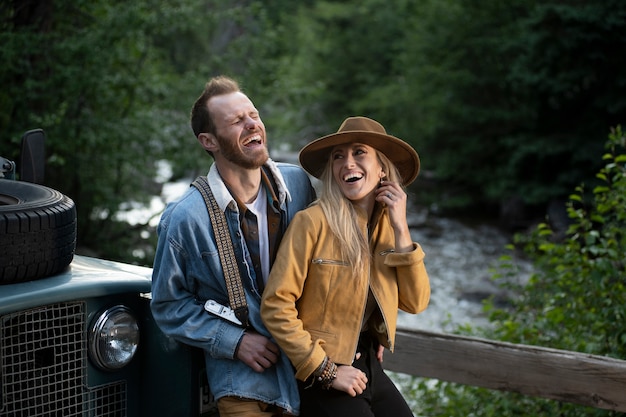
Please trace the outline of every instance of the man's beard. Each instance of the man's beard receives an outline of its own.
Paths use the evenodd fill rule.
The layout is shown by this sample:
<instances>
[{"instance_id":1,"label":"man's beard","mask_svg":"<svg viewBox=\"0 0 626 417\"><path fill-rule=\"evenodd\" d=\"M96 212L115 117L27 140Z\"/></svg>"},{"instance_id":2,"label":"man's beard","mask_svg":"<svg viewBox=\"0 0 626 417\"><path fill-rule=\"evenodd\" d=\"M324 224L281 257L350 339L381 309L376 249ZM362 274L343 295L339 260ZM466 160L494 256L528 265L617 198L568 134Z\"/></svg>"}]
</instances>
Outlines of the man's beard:
<instances>
[{"instance_id":1,"label":"man's beard","mask_svg":"<svg viewBox=\"0 0 626 417\"><path fill-rule=\"evenodd\" d=\"M230 162L239 166L245 169L255 169L261 167L266 162L269 156L266 146L262 150L256 150L252 155L248 155L242 152L237 143L235 143L216 134L216 137L220 146L220 150L224 158Z\"/></svg>"}]
</instances>

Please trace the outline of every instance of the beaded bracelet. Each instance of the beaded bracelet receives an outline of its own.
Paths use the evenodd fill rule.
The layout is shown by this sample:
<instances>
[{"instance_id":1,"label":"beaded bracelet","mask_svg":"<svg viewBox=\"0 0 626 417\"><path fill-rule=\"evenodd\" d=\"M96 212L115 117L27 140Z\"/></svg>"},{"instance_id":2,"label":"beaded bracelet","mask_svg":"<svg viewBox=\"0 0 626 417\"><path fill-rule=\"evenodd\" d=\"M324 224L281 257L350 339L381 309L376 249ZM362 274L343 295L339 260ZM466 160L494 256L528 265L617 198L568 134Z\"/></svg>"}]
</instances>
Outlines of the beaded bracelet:
<instances>
[{"instance_id":1,"label":"beaded bracelet","mask_svg":"<svg viewBox=\"0 0 626 417\"><path fill-rule=\"evenodd\" d=\"M332 383L337 376L337 367L335 363L331 361L327 355L322 363L314 373L317 380L320 384L323 389L327 390L331 388Z\"/></svg>"}]
</instances>

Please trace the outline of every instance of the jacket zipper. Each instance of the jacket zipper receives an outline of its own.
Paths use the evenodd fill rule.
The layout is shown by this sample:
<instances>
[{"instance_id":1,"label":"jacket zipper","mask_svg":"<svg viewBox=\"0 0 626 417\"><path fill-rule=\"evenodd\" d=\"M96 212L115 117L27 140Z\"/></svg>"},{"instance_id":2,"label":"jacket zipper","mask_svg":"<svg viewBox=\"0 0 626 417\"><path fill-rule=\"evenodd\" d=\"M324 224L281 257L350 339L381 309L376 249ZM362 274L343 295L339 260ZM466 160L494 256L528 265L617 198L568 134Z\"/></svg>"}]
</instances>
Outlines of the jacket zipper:
<instances>
[{"instance_id":1,"label":"jacket zipper","mask_svg":"<svg viewBox=\"0 0 626 417\"><path fill-rule=\"evenodd\" d=\"M362 304L361 314L360 315L361 319L361 323L362 323L366 307L369 294L369 292L371 289L370 283L371 279L371 270L369 267L368 269L367 289L365 292L365 298ZM360 331L357 336L357 339L355 344L354 345L353 350L352 361L351 365L353 364L356 359L358 344L360 336ZM375 299L375 294L374 297Z\"/></svg>"},{"instance_id":2,"label":"jacket zipper","mask_svg":"<svg viewBox=\"0 0 626 417\"><path fill-rule=\"evenodd\" d=\"M316 258L311 261L314 264L318 264L337 265L348 266L348 263L342 261L326 259Z\"/></svg>"}]
</instances>

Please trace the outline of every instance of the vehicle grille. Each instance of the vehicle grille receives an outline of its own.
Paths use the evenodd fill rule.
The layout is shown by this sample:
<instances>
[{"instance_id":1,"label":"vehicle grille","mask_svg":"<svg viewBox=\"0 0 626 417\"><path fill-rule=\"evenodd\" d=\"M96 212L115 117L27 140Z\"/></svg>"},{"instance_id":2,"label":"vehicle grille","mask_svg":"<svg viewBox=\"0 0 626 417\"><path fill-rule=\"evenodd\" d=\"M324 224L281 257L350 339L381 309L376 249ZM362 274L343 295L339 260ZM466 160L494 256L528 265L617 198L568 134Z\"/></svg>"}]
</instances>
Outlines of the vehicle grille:
<instances>
[{"instance_id":1,"label":"vehicle grille","mask_svg":"<svg viewBox=\"0 0 626 417\"><path fill-rule=\"evenodd\" d=\"M126 415L126 385L123 381L115 384L92 388L87 387L87 373L86 308L84 302L74 302L48 305L3 316L0 319L0 387L1 391L0 406L0 417L52 416L65 417L78 416L121 417Z\"/></svg>"}]
</instances>

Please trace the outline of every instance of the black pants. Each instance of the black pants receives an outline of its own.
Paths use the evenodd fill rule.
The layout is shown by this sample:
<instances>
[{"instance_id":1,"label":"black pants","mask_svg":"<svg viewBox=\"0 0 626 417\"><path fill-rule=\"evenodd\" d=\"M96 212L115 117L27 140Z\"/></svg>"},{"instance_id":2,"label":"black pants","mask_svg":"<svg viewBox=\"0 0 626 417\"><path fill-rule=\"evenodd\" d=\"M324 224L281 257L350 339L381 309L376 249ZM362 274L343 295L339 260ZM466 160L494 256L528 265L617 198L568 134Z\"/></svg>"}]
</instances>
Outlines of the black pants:
<instances>
[{"instance_id":1,"label":"black pants","mask_svg":"<svg viewBox=\"0 0 626 417\"><path fill-rule=\"evenodd\" d=\"M300 416L307 417L413 417L412 412L404 399L393 383L384 372L381 365L376 358L375 351L377 345L367 333L362 333L357 350L362 356L351 365L366 373L368 381L365 391L353 398L344 392L332 389L324 390L318 385L306 388L311 383L299 381L299 391L301 399Z\"/></svg>"}]
</instances>

